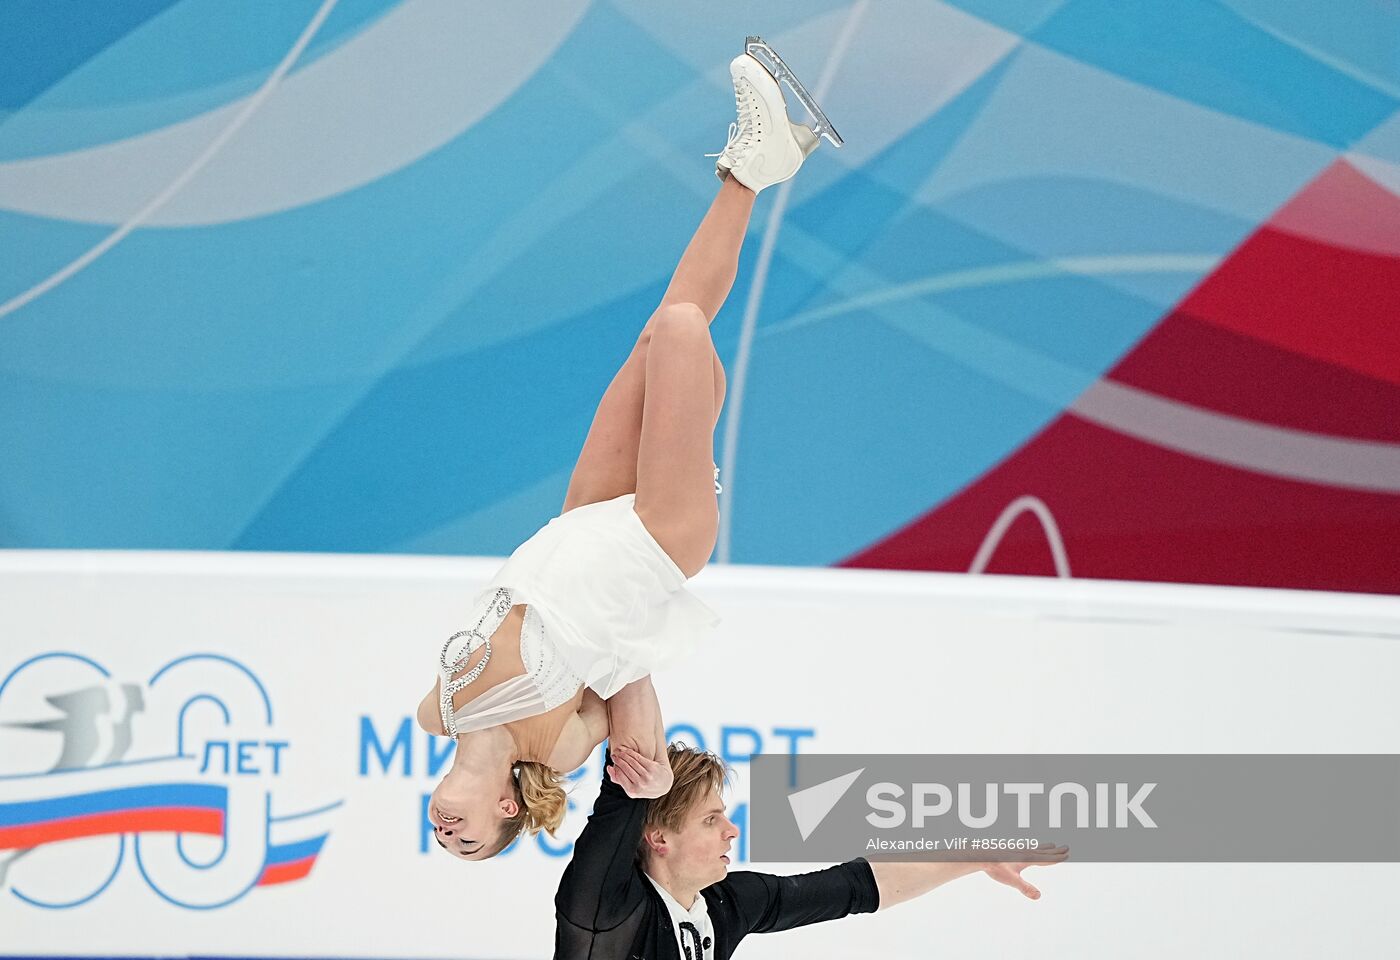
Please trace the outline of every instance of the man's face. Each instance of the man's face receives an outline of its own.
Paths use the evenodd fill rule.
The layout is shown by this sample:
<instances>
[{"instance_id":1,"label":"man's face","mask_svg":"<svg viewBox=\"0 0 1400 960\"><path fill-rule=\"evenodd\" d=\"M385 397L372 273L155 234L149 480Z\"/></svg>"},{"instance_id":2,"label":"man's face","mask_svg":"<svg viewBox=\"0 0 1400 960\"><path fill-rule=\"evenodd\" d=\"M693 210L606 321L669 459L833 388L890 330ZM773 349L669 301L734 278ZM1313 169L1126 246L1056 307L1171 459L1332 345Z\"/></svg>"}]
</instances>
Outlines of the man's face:
<instances>
[{"instance_id":1,"label":"man's face","mask_svg":"<svg viewBox=\"0 0 1400 960\"><path fill-rule=\"evenodd\" d=\"M667 838L668 851L667 859L670 869L699 889L724 879L730 862L729 853L733 841L740 831L726 815L723 801L719 791L715 790L695 804L684 820L681 829L670 834Z\"/></svg>"}]
</instances>

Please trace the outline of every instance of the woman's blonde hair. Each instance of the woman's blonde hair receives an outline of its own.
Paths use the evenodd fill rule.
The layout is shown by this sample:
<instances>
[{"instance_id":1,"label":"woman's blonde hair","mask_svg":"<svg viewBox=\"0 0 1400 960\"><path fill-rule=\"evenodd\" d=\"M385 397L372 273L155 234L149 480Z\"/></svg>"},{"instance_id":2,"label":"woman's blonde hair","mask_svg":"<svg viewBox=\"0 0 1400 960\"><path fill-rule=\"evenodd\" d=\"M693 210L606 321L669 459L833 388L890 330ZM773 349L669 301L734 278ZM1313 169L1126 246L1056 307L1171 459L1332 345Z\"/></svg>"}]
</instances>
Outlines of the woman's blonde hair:
<instances>
[{"instance_id":1,"label":"woman's blonde hair","mask_svg":"<svg viewBox=\"0 0 1400 960\"><path fill-rule=\"evenodd\" d=\"M496 856L523 833L531 835L544 831L552 836L564 819L567 806L567 795L562 786L565 777L547 764L534 761L520 760L514 764L512 777L516 802L519 809L517 815L504 821L496 846L489 856Z\"/></svg>"}]
</instances>

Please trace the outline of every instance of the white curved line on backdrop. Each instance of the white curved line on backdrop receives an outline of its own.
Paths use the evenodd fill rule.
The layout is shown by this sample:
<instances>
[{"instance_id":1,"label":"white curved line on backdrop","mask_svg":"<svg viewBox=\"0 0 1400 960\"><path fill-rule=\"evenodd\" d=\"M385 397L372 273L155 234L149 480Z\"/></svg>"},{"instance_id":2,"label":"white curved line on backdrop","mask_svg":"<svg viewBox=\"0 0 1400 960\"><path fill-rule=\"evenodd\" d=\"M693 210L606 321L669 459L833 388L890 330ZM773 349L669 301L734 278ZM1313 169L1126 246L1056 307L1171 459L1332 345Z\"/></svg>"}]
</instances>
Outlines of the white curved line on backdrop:
<instances>
[{"instance_id":1,"label":"white curved line on backdrop","mask_svg":"<svg viewBox=\"0 0 1400 960\"><path fill-rule=\"evenodd\" d=\"M730 393L730 409L723 440L721 462L728 494L727 508L721 510L715 557L721 564L730 562L734 487L737 476L737 450L743 400L756 322L776 241L793 183L790 179L779 185L779 193L771 210L745 307ZM812 96L820 105L824 100L840 63L871 0L857 0L846 19L829 55Z\"/></svg>"},{"instance_id":2,"label":"white curved line on backdrop","mask_svg":"<svg viewBox=\"0 0 1400 960\"><path fill-rule=\"evenodd\" d=\"M588 8L588 0L565 0L547 5L467 3L456 0L407 0L371 26L282 82L277 95L201 178L145 222L152 227L202 226L253 218L297 207L345 192L401 169L461 134L515 92L553 54ZM139 136L76 151L0 164L0 209L76 222L118 224L130 219L140 203L176 176L190 157L247 104L237 101L195 117Z\"/></svg>"},{"instance_id":3,"label":"white curved line on backdrop","mask_svg":"<svg viewBox=\"0 0 1400 960\"><path fill-rule=\"evenodd\" d=\"M1011 502L996 519L979 548L968 570L972 574L983 574L1008 529L1021 514L1029 512L1038 519L1050 547L1057 577L1068 578L1072 577L1067 554L1059 528L1048 506L1039 498L1029 495L1022 495Z\"/></svg>"},{"instance_id":4,"label":"white curved line on backdrop","mask_svg":"<svg viewBox=\"0 0 1400 960\"><path fill-rule=\"evenodd\" d=\"M1040 348L961 317L917 298L928 294L1065 276L1095 276L1182 273L1193 278L1212 269L1221 258L1215 254L1163 253L1116 256L1100 255L1044 261L1021 261L940 273L898 285L876 286L880 279L864 268L847 266L841 274L851 288L868 288L850 298L793 315L788 321L758 330L757 338L786 334L805 326L865 310L871 320L1008 390L1061 411L1101 376L1099 364L1088 369L1047 354Z\"/></svg>"},{"instance_id":5,"label":"white curved line on backdrop","mask_svg":"<svg viewBox=\"0 0 1400 960\"><path fill-rule=\"evenodd\" d=\"M926 295L964 289L1069 276L1094 276L1179 273L1204 275L1219 264L1221 257L1215 254L1181 253L1155 253L1151 254L1107 255L1021 261L940 273L908 283L883 287L866 294L798 313L782 323L765 328L761 335L768 338L827 318Z\"/></svg>"},{"instance_id":6,"label":"white curved line on backdrop","mask_svg":"<svg viewBox=\"0 0 1400 960\"><path fill-rule=\"evenodd\" d=\"M1294 481L1314 483L1378 493L1400 494L1400 445L1332 436L1270 425L1214 412L1105 379L1086 390L1067 410L1077 417L1148 443L1208 461Z\"/></svg>"},{"instance_id":7,"label":"white curved line on backdrop","mask_svg":"<svg viewBox=\"0 0 1400 960\"><path fill-rule=\"evenodd\" d=\"M1312 60L1348 77L1358 83L1392 98L1400 99L1400 87L1386 78L1378 76L1356 65L1261 20L1251 13L1246 13L1239 4L1226 0L1225 5L1242 20L1261 32L1282 44L1292 48Z\"/></svg>"},{"instance_id":8,"label":"white curved line on backdrop","mask_svg":"<svg viewBox=\"0 0 1400 960\"><path fill-rule=\"evenodd\" d=\"M142 224L174 196L217 155L220 150L256 112L276 88L309 43L339 1L324 0L321 5L291 47L257 91L245 100L237 113L192 162L133 215L106 237L74 260L42 281L0 305L0 318L5 317L53 289L94 262Z\"/></svg>"},{"instance_id":9,"label":"white curved line on backdrop","mask_svg":"<svg viewBox=\"0 0 1400 960\"><path fill-rule=\"evenodd\" d=\"M318 430L265 485L266 492L238 524L227 542L235 543L314 452L322 439L349 415L387 372L402 364L438 328L445 311L472 295L503 268L530 250L536 237L585 210L617 185L629 182L646 163L657 163L671 172L676 183L707 205L714 198L713 160L707 168L657 130L673 116L693 114L699 92L708 97L713 89L725 90L732 106L732 91L726 63L724 67L707 69L690 82L639 115L631 115L596 92L572 83L567 75L560 78L610 125L605 139L585 145L576 163L543 185L521 209L494 225L479 254L466 260L437 285L432 298L404 317L398 328L404 335L377 352L371 373L326 418ZM865 135L885 143L892 142L930 116L921 100L908 90L888 91L889 115L882 124L867 125ZM472 326L460 332L466 338L454 340L454 351L478 350L519 336L538 326L504 328L493 324ZM578 310L606 302L632 289L633 280L604 277L584 291ZM827 27L825 20L845 22L839 9L804 22L798 29L768 38L781 51L790 39L803 39L803 30L829 34L840 27Z\"/></svg>"}]
</instances>

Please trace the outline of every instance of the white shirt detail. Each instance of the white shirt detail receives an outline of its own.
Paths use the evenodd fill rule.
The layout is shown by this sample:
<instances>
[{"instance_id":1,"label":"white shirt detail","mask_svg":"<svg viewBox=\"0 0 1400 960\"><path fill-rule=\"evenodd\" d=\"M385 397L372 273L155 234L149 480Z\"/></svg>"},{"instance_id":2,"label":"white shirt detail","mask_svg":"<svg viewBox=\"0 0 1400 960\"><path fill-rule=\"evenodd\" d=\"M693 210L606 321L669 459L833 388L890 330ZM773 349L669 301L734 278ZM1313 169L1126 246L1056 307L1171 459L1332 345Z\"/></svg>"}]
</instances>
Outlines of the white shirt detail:
<instances>
[{"instance_id":1,"label":"white shirt detail","mask_svg":"<svg viewBox=\"0 0 1400 960\"><path fill-rule=\"evenodd\" d=\"M707 904L703 895L697 894L693 905L689 909L683 908L676 899L650 875L645 875L660 894L671 917L671 925L676 937L681 957L685 960L714 960L714 937Z\"/></svg>"}]
</instances>

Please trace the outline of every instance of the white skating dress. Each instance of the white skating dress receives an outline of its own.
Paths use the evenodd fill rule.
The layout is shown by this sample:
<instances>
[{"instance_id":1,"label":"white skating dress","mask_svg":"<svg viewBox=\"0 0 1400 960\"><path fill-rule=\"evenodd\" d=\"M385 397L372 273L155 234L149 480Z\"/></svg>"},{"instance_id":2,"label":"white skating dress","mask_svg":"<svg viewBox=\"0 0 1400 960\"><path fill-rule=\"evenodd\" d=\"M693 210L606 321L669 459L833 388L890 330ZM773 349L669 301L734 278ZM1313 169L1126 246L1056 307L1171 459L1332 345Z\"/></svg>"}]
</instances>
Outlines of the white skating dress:
<instances>
[{"instance_id":1,"label":"white skating dress","mask_svg":"<svg viewBox=\"0 0 1400 960\"><path fill-rule=\"evenodd\" d=\"M719 622L718 615L685 588L685 575L646 529L634 508L635 495L630 493L614 499L581 506L555 518L517 548L486 588L475 597L468 622L475 625L449 638L438 661L443 725L448 736L509 722L542 713L570 699L585 684L605 700L632 681L671 664L691 653ZM514 605L527 605L520 643L526 673L498 684L454 711L452 696L477 678L486 661L454 680L473 652L486 644Z\"/></svg>"}]
</instances>

